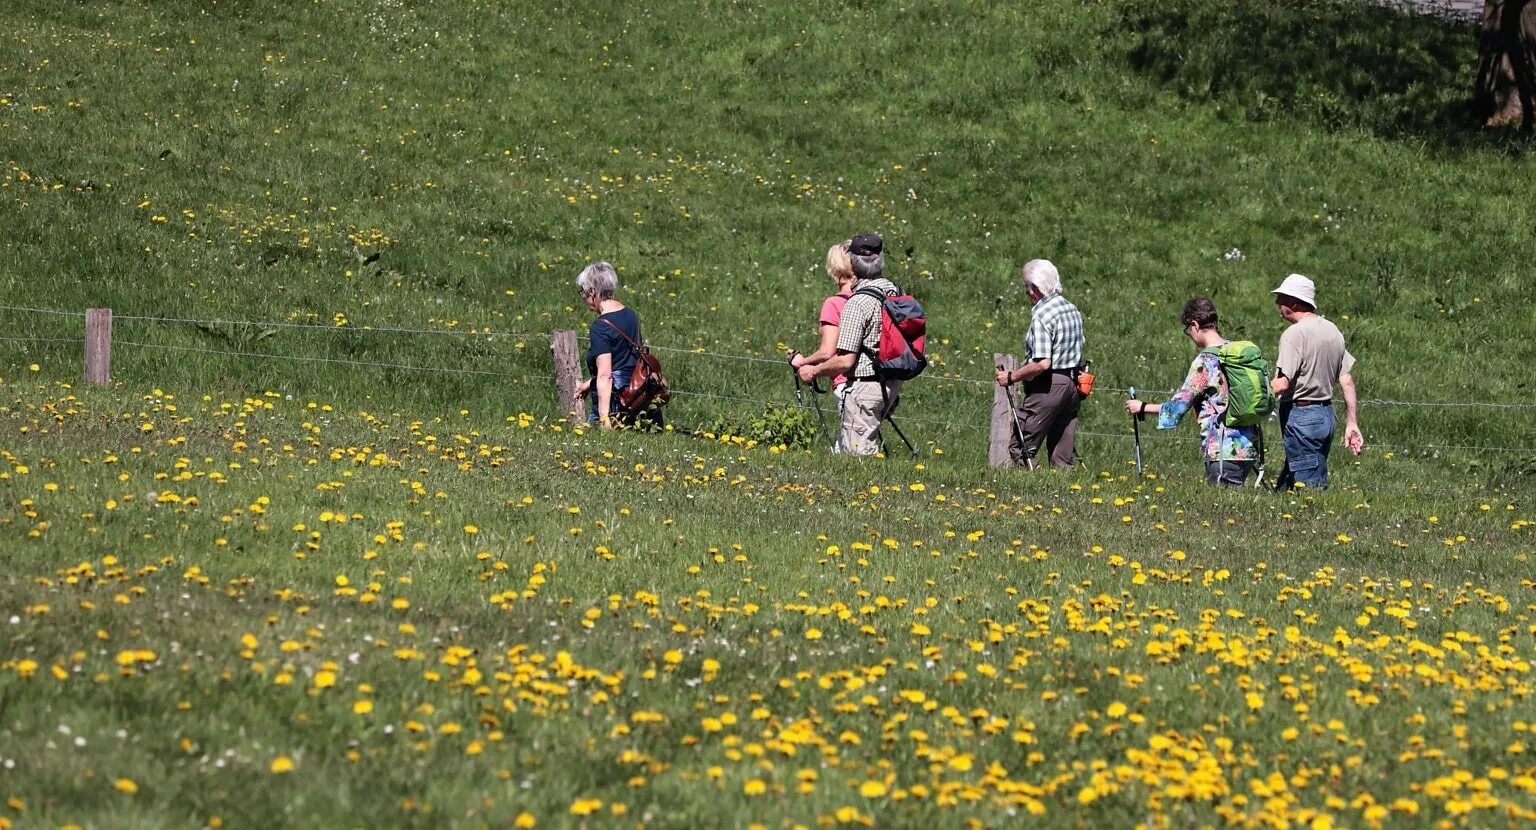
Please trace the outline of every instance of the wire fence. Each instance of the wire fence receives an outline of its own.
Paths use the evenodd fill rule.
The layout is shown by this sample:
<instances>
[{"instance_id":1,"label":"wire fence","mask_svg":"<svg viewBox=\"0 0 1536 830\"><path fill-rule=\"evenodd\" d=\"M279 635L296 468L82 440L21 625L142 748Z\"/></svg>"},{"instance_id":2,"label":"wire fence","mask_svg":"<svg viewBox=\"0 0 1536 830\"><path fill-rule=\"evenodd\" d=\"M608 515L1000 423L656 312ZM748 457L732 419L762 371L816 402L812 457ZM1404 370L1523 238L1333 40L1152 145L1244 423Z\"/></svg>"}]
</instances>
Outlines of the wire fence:
<instances>
[{"instance_id":1,"label":"wire fence","mask_svg":"<svg viewBox=\"0 0 1536 830\"><path fill-rule=\"evenodd\" d=\"M344 324L299 323L295 322L114 314L113 321L166 325L246 327L269 331L293 330L346 335L373 334L414 337L445 336L502 341L551 340L552 333L475 331ZM112 345L148 350L312 364L330 364L364 368L517 379L553 381L554 375L535 372L468 368L309 355L285 354L237 349L219 349L114 339ZM1405 409L1515 411L1536 410L1536 403L1473 401L1423 401L1373 398L1359 400L1361 406ZM697 347L690 348L650 344L653 351L712 360L784 367L784 358L724 353ZM1409 446L1371 445L1376 449L1405 452L1463 451L1485 453L1536 453L1536 447L1424 443ZM765 407L787 407L787 401L739 395L673 384L675 396ZM928 418L898 413L897 421L924 424L962 432L990 430L990 410L963 421ZM84 319L84 312L24 306L0 305L1 312ZM983 387L995 387L994 379L929 372L924 379ZM0 342L23 342L43 344L82 344L84 337L0 336ZM1077 435L1104 440L1135 441L1131 435L1078 429ZM1179 440L1163 431L1149 430L1143 441ZM1096 391L1129 395L1130 388L1099 384ZM1174 390L1142 389L1142 395L1160 397L1170 395Z\"/></svg>"}]
</instances>

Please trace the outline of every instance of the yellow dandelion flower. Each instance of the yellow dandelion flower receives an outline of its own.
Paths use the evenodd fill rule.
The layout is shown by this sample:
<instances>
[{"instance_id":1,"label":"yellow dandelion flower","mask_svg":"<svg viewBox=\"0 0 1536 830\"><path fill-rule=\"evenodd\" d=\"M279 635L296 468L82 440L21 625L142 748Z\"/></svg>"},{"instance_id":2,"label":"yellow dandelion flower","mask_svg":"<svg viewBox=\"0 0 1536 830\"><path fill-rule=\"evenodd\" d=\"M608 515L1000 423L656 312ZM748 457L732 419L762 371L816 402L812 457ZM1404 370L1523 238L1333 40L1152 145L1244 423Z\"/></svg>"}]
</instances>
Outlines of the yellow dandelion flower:
<instances>
[{"instance_id":1,"label":"yellow dandelion flower","mask_svg":"<svg viewBox=\"0 0 1536 830\"><path fill-rule=\"evenodd\" d=\"M293 760L287 756L279 756L270 761L269 771L274 774L282 774L292 772L295 766Z\"/></svg>"},{"instance_id":2,"label":"yellow dandelion flower","mask_svg":"<svg viewBox=\"0 0 1536 830\"><path fill-rule=\"evenodd\" d=\"M114 788L123 794L133 795L137 793L139 789L137 784L132 779L126 778L119 778L114 781Z\"/></svg>"},{"instance_id":3,"label":"yellow dandelion flower","mask_svg":"<svg viewBox=\"0 0 1536 830\"><path fill-rule=\"evenodd\" d=\"M887 795L888 789L886 785L880 781L870 780L862 783L859 788L860 795L868 799L881 798Z\"/></svg>"}]
</instances>

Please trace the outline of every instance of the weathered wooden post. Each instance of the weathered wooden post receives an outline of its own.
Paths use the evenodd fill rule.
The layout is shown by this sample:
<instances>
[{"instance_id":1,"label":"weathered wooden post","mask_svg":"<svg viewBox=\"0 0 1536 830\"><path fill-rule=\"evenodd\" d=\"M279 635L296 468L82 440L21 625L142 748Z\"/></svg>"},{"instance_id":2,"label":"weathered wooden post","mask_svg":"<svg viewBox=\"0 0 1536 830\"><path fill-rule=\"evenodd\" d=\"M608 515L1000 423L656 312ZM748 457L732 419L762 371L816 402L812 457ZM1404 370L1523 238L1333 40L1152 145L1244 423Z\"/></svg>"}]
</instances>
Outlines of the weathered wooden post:
<instances>
[{"instance_id":1,"label":"weathered wooden post","mask_svg":"<svg viewBox=\"0 0 1536 830\"><path fill-rule=\"evenodd\" d=\"M84 373L86 382L98 385L108 385L110 381L111 328L112 312L110 308L90 308L85 311Z\"/></svg>"},{"instance_id":2,"label":"weathered wooden post","mask_svg":"<svg viewBox=\"0 0 1536 830\"><path fill-rule=\"evenodd\" d=\"M1010 409L1009 400L1010 391L994 384L994 403L991 416L988 463L993 468L1007 467L1011 465L1009 449L1013 431L1014 416ZM1011 371L1017 367L1016 358L1010 354L995 353L993 365Z\"/></svg>"},{"instance_id":3,"label":"weathered wooden post","mask_svg":"<svg viewBox=\"0 0 1536 830\"><path fill-rule=\"evenodd\" d=\"M551 339L555 380L555 393L557 397L557 410L563 413L568 421L574 425L586 422L581 406L575 399L575 392L581 381L576 333L572 330L555 330Z\"/></svg>"}]
</instances>

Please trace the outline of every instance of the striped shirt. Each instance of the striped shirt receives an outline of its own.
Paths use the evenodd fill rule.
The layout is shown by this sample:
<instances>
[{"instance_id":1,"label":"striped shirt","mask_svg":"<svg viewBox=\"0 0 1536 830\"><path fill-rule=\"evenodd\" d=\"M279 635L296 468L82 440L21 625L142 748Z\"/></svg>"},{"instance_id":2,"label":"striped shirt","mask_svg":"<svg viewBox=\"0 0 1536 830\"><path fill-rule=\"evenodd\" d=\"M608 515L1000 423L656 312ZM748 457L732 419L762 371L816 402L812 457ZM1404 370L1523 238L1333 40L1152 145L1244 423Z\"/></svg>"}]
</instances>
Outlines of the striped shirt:
<instances>
[{"instance_id":1,"label":"striped shirt","mask_svg":"<svg viewBox=\"0 0 1536 830\"><path fill-rule=\"evenodd\" d=\"M1041 300L1033 309L1031 323L1026 334L1025 349L1030 361L1049 358L1052 370L1066 370L1078 368L1082 363L1085 339L1083 317L1080 311L1058 292Z\"/></svg>"},{"instance_id":2,"label":"striped shirt","mask_svg":"<svg viewBox=\"0 0 1536 830\"><path fill-rule=\"evenodd\" d=\"M886 295L901 293L896 285L883 278L868 280L859 280L854 287L855 291L843 307L836 346L837 352L858 354L853 371L849 373L849 378L860 379L872 378L875 373L869 354L878 351L881 326L882 304L869 295L857 293L866 289L874 289Z\"/></svg>"}]
</instances>

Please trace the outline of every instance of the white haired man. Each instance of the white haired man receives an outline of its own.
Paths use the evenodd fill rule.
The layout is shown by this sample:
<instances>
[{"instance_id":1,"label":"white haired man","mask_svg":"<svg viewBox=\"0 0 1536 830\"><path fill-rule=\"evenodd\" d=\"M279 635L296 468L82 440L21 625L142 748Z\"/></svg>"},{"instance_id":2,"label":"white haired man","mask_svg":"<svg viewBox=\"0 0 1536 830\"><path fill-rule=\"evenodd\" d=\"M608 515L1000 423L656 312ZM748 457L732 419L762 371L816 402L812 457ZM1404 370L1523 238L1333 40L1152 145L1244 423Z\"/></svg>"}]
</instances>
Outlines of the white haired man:
<instances>
[{"instance_id":1,"label":"white haired man","mask_svg":"<svg viewBox=\"0 0 1536 830\"><path fill-rule=\"evenodd\" d=\"M1025 344L1026 362L1016 370L997 370L996 382L1004 388L1023 383L1025 393L1016 403L1019 429L1015 430L1010 443L1010 458L1014 466L1037 468L1036 456L1043 442L1047 446L1051 467L1066 470L1076 464L1075 433L1081 400L1075 380L1081 369L1085 339L1084 318L1080 311L1061 294L1061 281L1057 269L1049 260L1035 259L1025 264L1021 270L1021 280L1034 306Z\"/></svg>"},{"instance_id":2,"label":"white haired man","mask_svg":"<svg viewBox=\"0 0 1536 830\"><path fill-rule=\"evenodd\" d=\"M875 455L881 448L880 427L898 405L902 381L876 378L873 356L878 351L882 317L882 302L876 297L900 294L900 290L883 276L883 240L878 234L868 233L855 236L849 243L849 258L855 281L839 322L835 356L818 363L802 363L796 370L802 381L809 383L818 377L849 376L842 402L842 419L836 452L854 455Z\"/></svg>"},{"instance_id":3,"label":"white haired man","mask_svg":"<svg viewBox=\"0 0 1536 830\"><path fill-rule=\"evenodd\" d=\"M1352 372L1355 363L1337 326L1316 312L1316 288L1312 280L1300 274L1290 274L1273 292L1278 313L1290 325L1280 338L1273 389L1278 399L1286 459L1276 486L1284 488L1299 483L1314 490L1328 488L1328 458L1336 426L1332 397L1335 382L1343 394L1346 409L1345 446L1357 456L1365 444L1357 419L1357 394Z\"/></svg>"}]
</instances>

